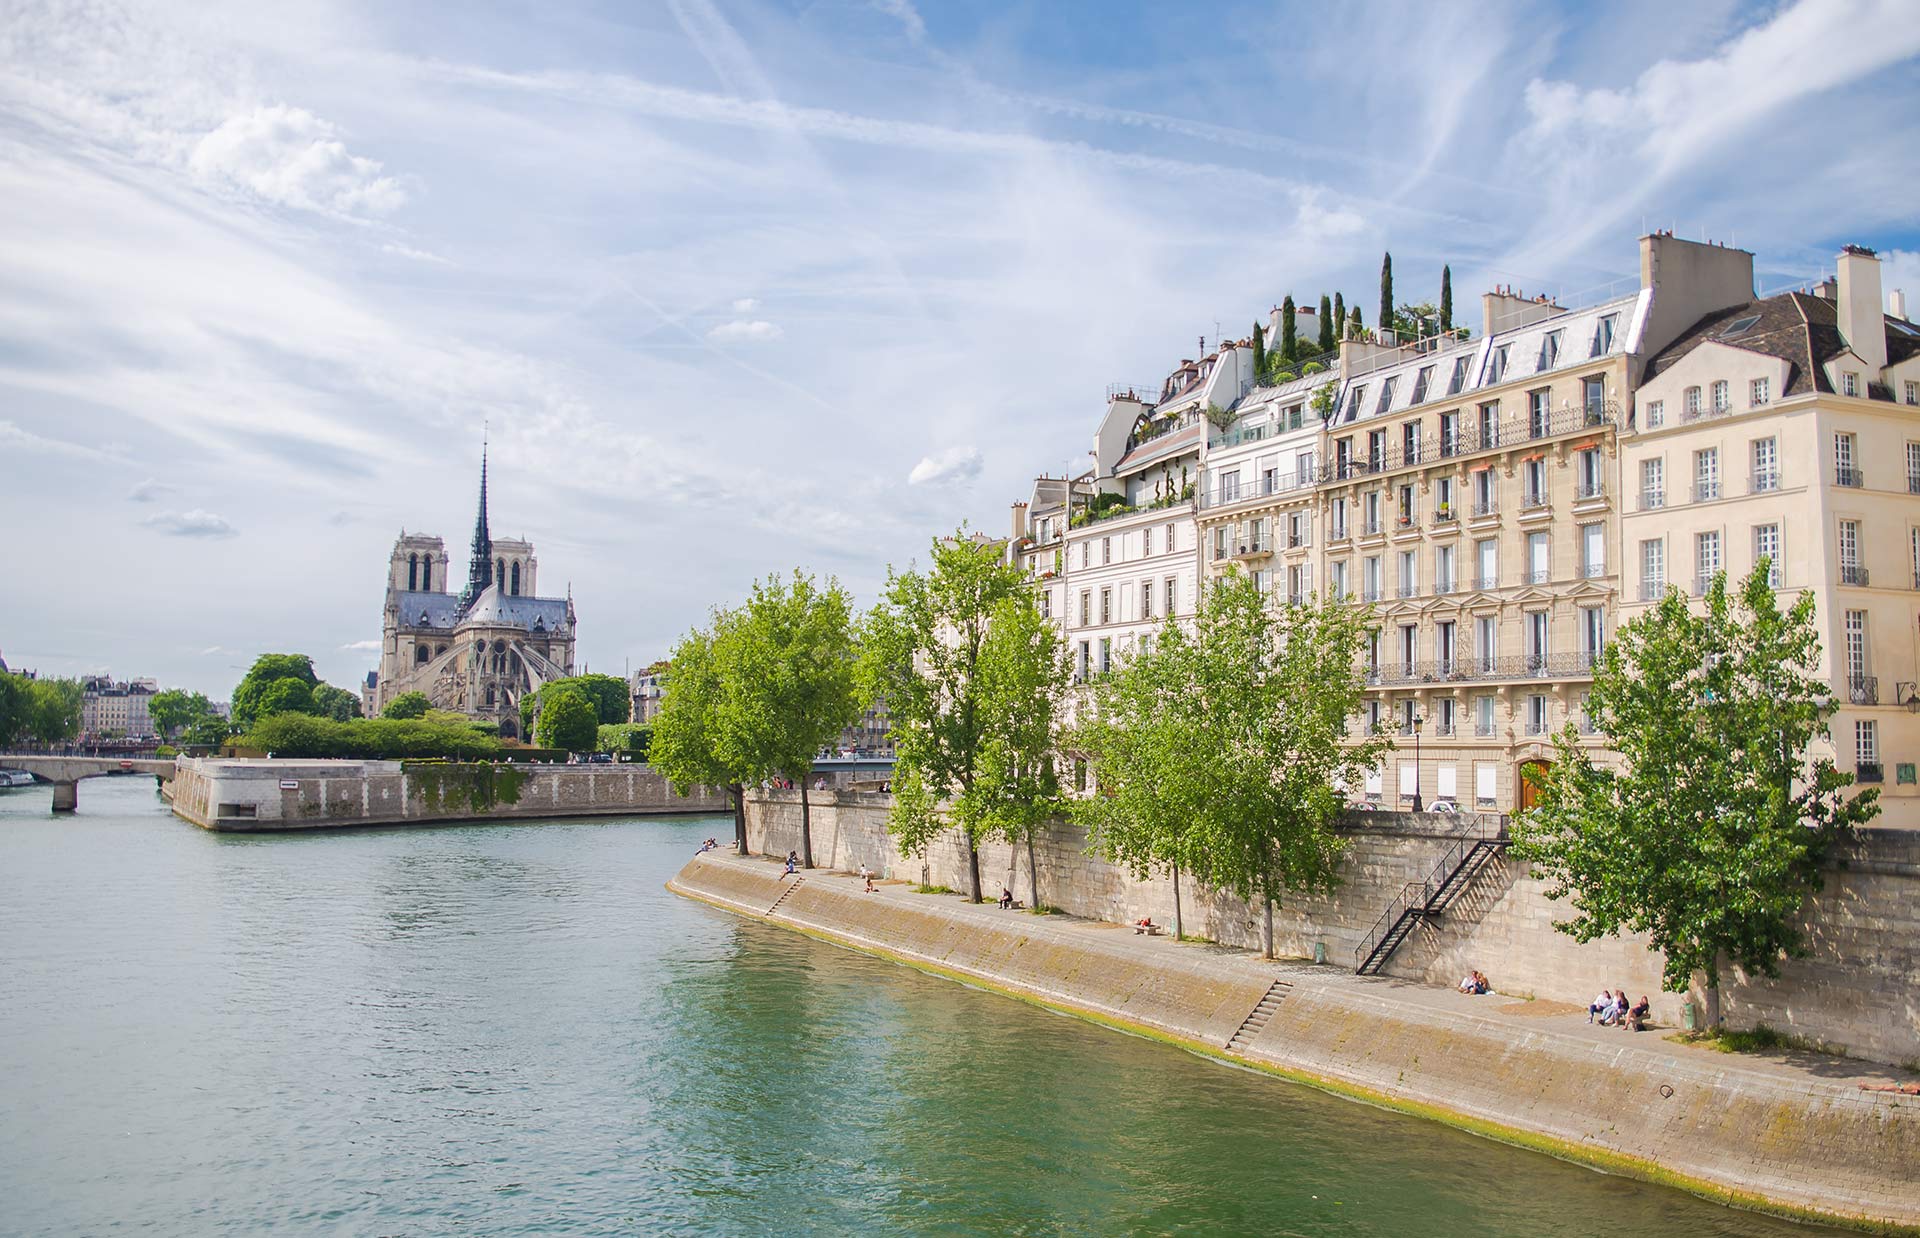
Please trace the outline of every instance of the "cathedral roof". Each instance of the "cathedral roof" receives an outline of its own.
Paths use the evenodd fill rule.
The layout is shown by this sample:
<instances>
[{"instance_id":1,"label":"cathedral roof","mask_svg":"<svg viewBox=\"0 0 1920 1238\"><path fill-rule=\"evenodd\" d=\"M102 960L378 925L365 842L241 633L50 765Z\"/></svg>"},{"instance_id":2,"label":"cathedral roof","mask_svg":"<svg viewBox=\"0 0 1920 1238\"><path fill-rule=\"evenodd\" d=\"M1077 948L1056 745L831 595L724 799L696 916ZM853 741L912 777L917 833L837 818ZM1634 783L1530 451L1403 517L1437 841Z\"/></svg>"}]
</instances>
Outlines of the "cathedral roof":
<instances>
[{"instance_id":1,"label":"cathedral roof","mask_svg":"<svg viewBox=\"0 0 1920 1238\"><path fill-rule=\"evenodd\" d=\"M451 630L456 623L458 598L453 595L439 592L399 591L396 595L396 607L400 624L409 627L425 627Z\"/></svg>"},{"instance_id":2,"label":"cathedral roof","mask_svg":"<svg viewBox=\"0 0 1920 1238\"><path fill-rule=\"evenodd\" d=\"M530 631L539 630L551 632L564 628L567 622L569 605L565 598L542 598L502 594L496 584L483 590L459 623L459 627L478 626L507 627Z\"/></svg>"}]
</instances>

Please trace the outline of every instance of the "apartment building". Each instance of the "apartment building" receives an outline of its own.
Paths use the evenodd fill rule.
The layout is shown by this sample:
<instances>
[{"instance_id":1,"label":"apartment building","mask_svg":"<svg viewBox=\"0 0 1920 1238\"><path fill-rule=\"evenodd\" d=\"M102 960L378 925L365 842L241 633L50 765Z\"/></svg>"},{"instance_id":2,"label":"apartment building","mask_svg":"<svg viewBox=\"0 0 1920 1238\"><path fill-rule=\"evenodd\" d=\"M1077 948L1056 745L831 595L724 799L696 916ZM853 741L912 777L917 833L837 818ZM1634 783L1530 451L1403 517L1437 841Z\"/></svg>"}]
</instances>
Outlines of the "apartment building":
<instances>
[{"instance_id":1,"label":"apartment building","mask_svg":"<svg viewBox=\"0 0 1920 1238\"><path fill-rule=\"evenodd\" d=\"M152 738L156 733L150 714L150 700L158 691L157 682L150 679L137 679L118 683L106 677L86 677L82 682L81 736L86 739L123 738Z\"/></svg>"},{"instance_id":2,"label":"apartment building","mask_svg":"<svg viewBox=\"0 0 1920 1238\"><path fill-rule=\"evenodd\" d=\"M1257 387L1235 407L1233 421L1208 440L1198 500L1198 534L1209 577L1232 569L1248 572L1260 587L1299 605L1314 597L1322 586L1315 564L1316 488L1319 481L1324 422L1334 406L1339 381L1336 368L1267 387Z\"/></svg>"},{"instance_id":3,"label":"apartment building","mask_svg":"<svg viewBox=\"0 0 1920 1238\"><path fill-rule=\"evenodd\" d=\"M1838 256L1836 275L1815 289L1746 301L1705 317L1651 358L1622 441L1623 476L1630 491L1620 523L1634 587L1621 608L1626 620L1674 587L1699 595L1718 570L1741 582L1764 557L1784 603L1804 591L1813 594L1823 646L1822 674L1830 677L1841 707L1831 722L1835 760L1861 783L1882 786L1882 825L1920 826L1920 694L1920 652L1920 381L1920 328L1905 318L1904 298L1895 293L1893 313L1883 311L1879 260L1871 251L1851 246Z\"/></svg>"}]
</instances>

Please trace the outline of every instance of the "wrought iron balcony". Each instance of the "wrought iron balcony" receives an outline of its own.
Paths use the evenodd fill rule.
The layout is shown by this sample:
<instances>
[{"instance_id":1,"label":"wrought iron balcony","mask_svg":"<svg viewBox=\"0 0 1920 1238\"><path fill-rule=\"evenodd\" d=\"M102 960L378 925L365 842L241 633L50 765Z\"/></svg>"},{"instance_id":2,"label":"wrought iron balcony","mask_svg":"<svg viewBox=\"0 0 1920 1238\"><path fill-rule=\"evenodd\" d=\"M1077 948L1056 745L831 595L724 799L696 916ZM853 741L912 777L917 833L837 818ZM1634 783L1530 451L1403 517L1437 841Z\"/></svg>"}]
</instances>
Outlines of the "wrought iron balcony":
<instances>
[{"instance_id":1,"label":"wrought iron balcony","mask_svg":"<svg viewBox=\"0 0 1920 1238\"><path fill-rule=\"evenodd\" d=\"M1640 509L1644 511L1664 508L1666 504L1664 489L1643 489L1640 498Z\"/></svg>"},{"instance_id":2,"label":"wrought iron balcony","mask_svg":"<svg viewBox=\"0 0 1920 1238\"><path fill-rule=\"evenodd\" d=\"M1528 718L1524 727L1524 733L1529 736L1543 736L1550 733L1549 724L1543 719Z\"/></svg>"},{"instance_id":3,"label":"wrought iron balcony","mask_svg":"<svg viewBox=\"0 0 1920 1238\"><path fill-rule=\"evenodd\" d=\"M1455 587L1452 578L1443 578L1435 581L1433 591L1436 596L1443 596L1453 593Z\"/></svg>"},{"instance_id":4,"label":"wrought iron balcony","mask_svg":"<svg viewBox=\"0 0 1920 1238\"><path fill-rule=\"evenodd\" d=\"M1364 537L1381 534L1382 528L1379 518L1374 518L1363 518L1360 525L1360 535Z\"/></svg>"},{"instance_id":5,"label":"wrought iron balcony","mask_svg":"<svg viewBox=\"0 0 1920 1238\"><path fill-rule=\"evenodd\" d=\"M1499 588L1497 574L1479 575L1475 579L1475 588L1481 590L1490 590Z\"/></svg>"},{"instance_id":6,"label":"wrought iron balcony","mask_svg":"<svg viewBox=\"0 0 1920 1238\"><path fill-rule=\"evenodd\" d=\"M1855 705L1876 705L1878 701L1878 685L1877 676L1860 674L1847 676L1847 691L1849 703Z\"/></svg>"},{"instance_id":7,"label":"wrought iron balcony","mask_svg":"<svg viewBox=\"0 0 1920 1238\"><path fill-rule=\"evenodd\" d=\"M1862 469L1838 466L1835 472L1836 485L1855 488L1862 487L1864 483Z\"/></svg>"},{"instance_id":8,"label":"wrought iron balcony","mask_svg":"<svg viewBox=\"0 0 1920 1238\"><path fill-rule=\"evenodd\" d=\"M1364 586L1361 592L1362 600L1369 603L1381 601L1382 589L1379 585Z\"/></svg>"},{"instance_id":9,"label":"wrought iron balcony","mask_svg":"<svg viewBox=\"0 0 1920 1238\"><path fill-rule=\"evenodd\" d=\"M1842 561L1839 566L1840 584L1863 587L1869 585L1869 574L1865 566L1856 562L1850 562Z\"/></svg>"},{"instance_id":10,"label":"wrought iron balcony","mask_svg":"<svg viewBox=\"0 0 1920 1238\"><path fill-rule=\"evenodd\" d=\"M1522 582L1526 584L1543 584L1548 583L1550 576L1550 570L1543 569L1530 569L1522 574Z\"/></svg>"},{"instance_id":11,"label":"wrought iron balcony","mask_svg":"<svg viewBox=\"0 0 1920 1238\"><path fill-rule=\"evenodd\" d=\"M1884 772L1881 763L1877 762L1856 762L1855 782L1860 783L1880 783L1884 781Z\"/></svg>"},{"instance_id":12,"label":"wrought iron balcony","mask_svg":"<svg viewBox=\"0 0 1920 1238\"><path fill-rule=\"evenodd\" d=\"M1433 519L1436 524L1443 523L1449 523L1457 521L1457 513L1450 507L1441 507L1434 512Z\"/></svg>"},{"instance_id":13,"label":"wrought iron balcony","mask_svg":"<svg viewBox=\"0 0 1920 1238\"><path fill-rule=\"evenodd\" d=\"M1397 532L1402 532L1418 528L1418 519L1416 514L1402 514L1395 517L1392 528Z\"/></svg>"},{"instance_id":14,"label":"wrought iron balcony","mask_svg":"<svg viewBox=\"0 0 1920 1238\"><path fill-rule=\"evenodd\" d=\"M1780 479L1778 471L1774 470L1755 471L1751 476L1750 493L1756 494L1777 491L1780 487Z\"/></svg>"},{"instance_id":15,"label":"wrought iron balcony","mask_svg":"<svg viewBox=\"0 0 1920 1238\"><path fill-rule=\"evenodd\" d=\"M1581 570L1582 578L1593 579L1604 577L1608 572L1604 562L1583 563Z\"/></svg>"},{"instance_id":16,"label":"wrought iron balcony","mask_svg":"<svg viewBox=\"0 0 1920 1238\"><path fill-rule=\"evenodd\" d=\"M1523 493L1521 508L1522 512L1548 507L1550 503L1549 491L1544 490L1529 490Z\"/></svg>"},{"instance_id":17,"label":"wrought iron balcony","mask_svg":"<svg viewBox=\"0 0 1920 1238\"><path fill-rule=\"evenodd\" d=\"M1640 601L1647 602L1656 601L1666 593L1667 584L1663 577L1643 577L1640 582L1638 597Z\"/></svg>"},{"instance_id":18,"label":"wrought iron balcony","mask_svg":"<svg viewBox=\"0 0 1920 1238\"><path fill-rule=\"evenodd\" d=\"M1498 509L1497 498L1491 495L1483 498L1476 499L1472 506L1471 515L1476 518L1497 515Z\"/></svg>"},{"instance_id":19,"label":"wrought iron balcony","mask_svg":"<svg viewBox=\"0 0 1920 1238\"><path fill-rule=\"evenodd\" d=\"M1417 583L1410 583L1404 582L1396 587L1396 597L1402 599L1412 598L1418 596L1419 590Z\"/></svg>"},{"instance_id":20,"label":"wrought iron balcony","mask_svg":"<svg viewBox=\"0 0 1920 1238\"><path fill-rule=\"evenodd\" d=\"M1721 489L1719 481L1715 480L1697 480L1693 487L1693 501L1700 502L1716 500L1721 497Z\"/></svg>"},{"instance_id":21,"label":"wrought iron balcony","mask_svg":"<svg viewBox=\"0 0 1920 1238\"><path fill-rule=\"evenodd\" d=\"M1605 493L1604 479L1587 479L1577 483L1575 493L1576 499L1585 500L1604 497Z\"/></svg>"}]
</instances>

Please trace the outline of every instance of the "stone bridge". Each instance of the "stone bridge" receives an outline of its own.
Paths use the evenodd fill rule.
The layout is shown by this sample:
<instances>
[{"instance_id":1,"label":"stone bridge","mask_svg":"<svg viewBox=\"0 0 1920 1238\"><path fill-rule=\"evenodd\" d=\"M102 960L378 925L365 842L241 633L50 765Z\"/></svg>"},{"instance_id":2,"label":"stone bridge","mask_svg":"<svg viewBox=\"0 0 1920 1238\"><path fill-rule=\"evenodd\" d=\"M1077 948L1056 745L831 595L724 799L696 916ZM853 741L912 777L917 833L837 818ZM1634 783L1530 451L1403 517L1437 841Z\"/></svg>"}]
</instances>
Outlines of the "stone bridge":
<instances>
[{"instance_id":1,"label":"stone bridge","mask_svg":"<svg viewBox=\"0 0 1920 1238\"><path fill-rule=\"evenodd\" d=\"M134 773L150 774L165 782L174 778L174 760L0 754L0 769L17 769L32 773L53 784L52 810L56 813L74 811L77 804L77 782L88 777Z\"/></svg>"}]
</instances>

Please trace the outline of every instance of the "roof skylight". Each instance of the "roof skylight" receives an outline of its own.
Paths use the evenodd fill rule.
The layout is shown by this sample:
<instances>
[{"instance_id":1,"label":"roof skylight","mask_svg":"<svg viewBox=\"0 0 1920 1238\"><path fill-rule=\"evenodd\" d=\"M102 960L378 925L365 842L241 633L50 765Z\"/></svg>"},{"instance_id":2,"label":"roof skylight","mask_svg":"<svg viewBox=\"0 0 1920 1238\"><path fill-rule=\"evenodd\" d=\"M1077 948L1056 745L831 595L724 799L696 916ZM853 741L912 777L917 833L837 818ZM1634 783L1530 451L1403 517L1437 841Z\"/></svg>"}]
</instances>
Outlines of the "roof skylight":
<instances>
[{"instance_id":1,"label":"roof skylight","mask_svg":"<svg viewBox=\"0 0 1920 1238\"><path fill-rule=\"evenodd\" d=\"M1720 338L1724 339L1736 337L1751 329L1760 320L1760 315L1755 314L1740 318L1729 324L1721 333Z\"/></svg>"}]
</instances>

